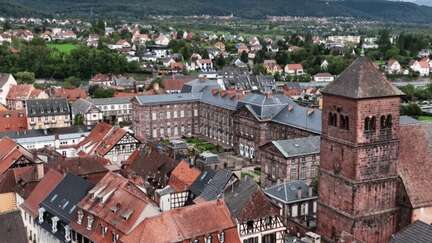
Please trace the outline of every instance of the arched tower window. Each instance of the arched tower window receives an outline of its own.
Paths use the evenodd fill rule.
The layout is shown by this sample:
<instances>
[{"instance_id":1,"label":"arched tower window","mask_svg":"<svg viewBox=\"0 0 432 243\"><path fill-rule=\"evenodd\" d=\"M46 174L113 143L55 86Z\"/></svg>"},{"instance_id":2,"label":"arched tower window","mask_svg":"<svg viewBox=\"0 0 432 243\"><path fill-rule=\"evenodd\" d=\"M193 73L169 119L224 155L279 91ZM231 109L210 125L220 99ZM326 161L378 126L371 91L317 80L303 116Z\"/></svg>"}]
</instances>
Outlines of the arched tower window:
<instances>
[{"instance_id":1,"label":"arched tower window","mask_svg":"<svg viewBox=\"0 0 432 243\"><path fill-rule=\"evenodd\" d=\"M388 128L392 128L392 115L388 115L386 121L386 127Z\"/></svg>"},{"instance_id":2,"label":"arched tower window","mask_svg":"<svg viewBox=\"0 0 432 243\"><path fill-rule=\"evenodd\" d=\"M330 112L329 115L329 120L328 122L330 126L337 126L337 114Z\"/></svg>"},{"instance_id":3,"label":"arched tower window","mask_svg":"<svg viewBox=\"0 0 432 243\"><path fill-rule=\"evenodd\" d=\"M344 115L340 115L340 128L342 129L349 130L349 117Z\"/></svg>"},{"instance_id":4,"label":"arched tower window","mask_svg":"<svg viewBox=\"0 0 432 243\"><path fill-rule=\"evenodd\" d=\"M375 131L376 127L376 118L374 117L366 117L365 120L364 128L365 132L368 132Z\"/></svg>"},{"instance_id":5,"label":"arched tower window","mask_svg":"<svg viewBox=\"0 0 432 243\"><path fill-rule=\"evenodd\" d=\"M380 117L380 125L381 129L386 128L386 118L384 115Z\"/></svg>"}]
</instances>

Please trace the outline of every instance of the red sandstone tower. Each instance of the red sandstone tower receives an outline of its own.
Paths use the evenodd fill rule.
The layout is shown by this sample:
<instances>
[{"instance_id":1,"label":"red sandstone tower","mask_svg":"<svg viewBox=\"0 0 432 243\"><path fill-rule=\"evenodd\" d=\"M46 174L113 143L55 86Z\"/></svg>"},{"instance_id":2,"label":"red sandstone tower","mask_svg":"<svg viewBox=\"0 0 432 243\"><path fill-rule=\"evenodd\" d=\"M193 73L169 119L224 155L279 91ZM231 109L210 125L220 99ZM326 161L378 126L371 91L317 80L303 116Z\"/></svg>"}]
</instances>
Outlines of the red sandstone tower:
<instances>
[{"instance_id":1,"label":"red sandstone tower","mask_svg":"<svg viewBox=\"0 0 432 243\"><path fill-rule=\"evenodd\" d=\"M369 243L387 243L395 231L397 215L396 196L397 178L396 165L399 158L399 121L400 97L403 93L392 85L370 60L365 57L360 57L344 71L338 79L326 87L323 91L322 133L319 190L318 221L318 232L326 240L332 242L337 241L342 232L350 233L357 239Z\"/></svg>"}]
</instances>

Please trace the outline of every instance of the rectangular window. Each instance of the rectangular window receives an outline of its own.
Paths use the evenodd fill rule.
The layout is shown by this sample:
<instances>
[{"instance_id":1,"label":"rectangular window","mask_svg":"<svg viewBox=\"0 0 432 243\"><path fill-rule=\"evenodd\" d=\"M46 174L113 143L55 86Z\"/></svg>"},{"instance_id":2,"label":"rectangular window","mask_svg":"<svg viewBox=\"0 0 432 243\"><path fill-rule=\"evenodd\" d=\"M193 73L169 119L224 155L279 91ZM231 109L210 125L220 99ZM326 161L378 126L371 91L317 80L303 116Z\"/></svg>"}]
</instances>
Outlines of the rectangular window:
<instances>
[{"instance_id":1,"label":"rectangular window","mask_svg":"<svg viewBox=\"0 0 432 243\"><path fill-rule=\"evenodd\" d=\"M157 118L157 116L155 112L152 112L152 120L156 120Z\"/></svg>"}]
</instances>

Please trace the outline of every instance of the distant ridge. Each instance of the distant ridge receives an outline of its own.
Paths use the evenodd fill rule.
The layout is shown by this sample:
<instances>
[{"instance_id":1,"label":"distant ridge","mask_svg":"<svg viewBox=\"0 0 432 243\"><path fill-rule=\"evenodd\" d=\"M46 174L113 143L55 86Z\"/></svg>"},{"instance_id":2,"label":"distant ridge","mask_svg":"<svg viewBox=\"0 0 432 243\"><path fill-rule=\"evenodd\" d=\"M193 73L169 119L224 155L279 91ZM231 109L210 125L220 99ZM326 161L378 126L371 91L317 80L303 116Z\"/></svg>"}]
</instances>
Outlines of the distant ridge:
<instances>
[{"instance_id":1,"label":"distant ridge","mask_svg":"<svg viewBox=\"0 0 432 243\"><path fill-rule=\"evenodd\" d=\"M132 0L125 1L111 0L14 0L14 7L25 6L35 11L51 15L56 14L67 16L89 16L92 8L95 16L129 18L139 18L148 15L176 15L181 16L200 15L205 14L218 16L234 14L236 16L246 18L263 18L267 16L313 16L322 17L339 16L365 18L375 20L381 20L405 22L432 23L432 7L421 6L408 2L389 1L381 0L220 0L216 1L212 0ZM0 13L3 12L4 4L0 4Z\"/></svg>"}]
</instances>

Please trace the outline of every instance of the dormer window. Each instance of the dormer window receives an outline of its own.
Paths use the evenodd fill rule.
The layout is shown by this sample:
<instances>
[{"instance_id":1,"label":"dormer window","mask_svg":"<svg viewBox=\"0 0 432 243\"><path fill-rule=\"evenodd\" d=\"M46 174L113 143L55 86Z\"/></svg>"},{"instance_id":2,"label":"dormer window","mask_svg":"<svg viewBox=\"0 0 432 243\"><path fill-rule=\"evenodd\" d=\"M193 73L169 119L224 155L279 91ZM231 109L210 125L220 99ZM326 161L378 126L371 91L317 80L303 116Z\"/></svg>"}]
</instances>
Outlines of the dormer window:
<instances>
[{"instance_id":1,"label":"dormer window","mask_svg":"<svg viewBox=\"0 0 432 243\"><path fill-rule=\"evenodd\" d=\"M38 209L38 214L39 212L38 219L39 224L42 224L44 221L44 212L46 211L45 208L42 207Z\"/></svg>"},{"instance_id":2,"label":"dormer window","mask_svg":"<svg viewBox=\"0 0 432 243\"><path fill-rule=\"evenodd\" d=\"M77 213L78 214L77 223L77 224L81 225L82 224L82 220L84 216L84 214L82 210L80 208Z\"/></svg>"},{"instance_id":3,"label":"dormer window","mask_svg":"<svg viewBox=\"0 0 432 243\"><path fill-rule=\"evenodd\" d=\"M55 216L51 218L52 224L52 232L55 233L58 231L57 224L59 220L60 219L56 216Z\"/></svg>"},{"instance_id":4,"label":"dormer window","mask_svg":"<svg viewBox=\"0 0 432 243\"><path fill-rule=\"evenodd\" d=\"M87 218L87 230L91 230L94 219L93 215L88 215Z\"/></svg>"}]
</instances>

